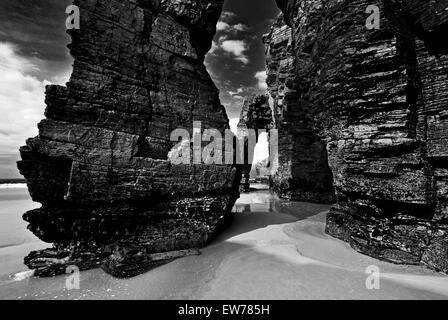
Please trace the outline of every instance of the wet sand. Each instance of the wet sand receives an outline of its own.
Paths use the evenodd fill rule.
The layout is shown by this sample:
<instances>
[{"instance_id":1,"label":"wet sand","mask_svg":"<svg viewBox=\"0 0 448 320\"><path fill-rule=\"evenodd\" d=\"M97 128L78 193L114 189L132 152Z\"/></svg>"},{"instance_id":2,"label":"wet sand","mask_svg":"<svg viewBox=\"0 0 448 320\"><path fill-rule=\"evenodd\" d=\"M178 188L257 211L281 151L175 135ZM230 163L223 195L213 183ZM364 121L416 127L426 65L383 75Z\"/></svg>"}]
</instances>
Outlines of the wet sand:
<instances>
[{"instance_id":1,"label":"wet sand","mask_svg":"<svg viewBox=\"0 0 448 320\"><path fill-rule=\"evenodd\" d=\"M39 206L31 202L25 190L9 191L8 196L0 189L0 299L262 299L448 299L448 277L436 273L420 267L393 265L357 253L346 244L324 234L325 216L329 206L294 202L281 201L267 190L259 190L241 196L235 207L236 214L232 225L211 244L202 250L202 255L183 258L131 279L115 279L99 269L80 273L80 290L68 290L66 286L67 277L62 276L49 279L41 279L30 277L21 261L28 251L48 246L31 235L25 228L26 224L21 219L22 212ZM366 286L366 267L376 265L380 272L380 290L369 290Z\"/></svg>"}]
</instances>

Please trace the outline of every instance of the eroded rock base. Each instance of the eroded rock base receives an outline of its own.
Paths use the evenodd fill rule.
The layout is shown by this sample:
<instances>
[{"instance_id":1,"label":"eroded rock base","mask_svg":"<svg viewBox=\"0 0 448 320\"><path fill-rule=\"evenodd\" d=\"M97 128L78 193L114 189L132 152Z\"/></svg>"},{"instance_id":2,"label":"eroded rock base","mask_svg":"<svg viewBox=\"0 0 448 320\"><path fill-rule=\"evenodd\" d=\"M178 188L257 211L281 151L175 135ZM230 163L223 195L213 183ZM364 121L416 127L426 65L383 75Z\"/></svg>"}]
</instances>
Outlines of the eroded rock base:
<instances>
[{"instance_id":1,"label":"eroded rock base","mask_svg":"<svg viewBox=\"0 0 448 320\"><path fill-rule=\"evenodd\" d=\"M31 269L35 269L35 276L52 276L65 273L72 265L82 270L101 267L113 275L120 277L130 277L177 258L193 254L198 254L198 250L207 244L231 219L232 204L237 200L238 194L208 195L161 202L159 205L146 209L144 204L120 206L104 206L93 209L86 207L75 208L71 207L46 207L28 212L23 218L30 223L30 230L45 241L56 243L52 249L33 252L25 258L25 264Z\"/></svg>"}]
</instances>

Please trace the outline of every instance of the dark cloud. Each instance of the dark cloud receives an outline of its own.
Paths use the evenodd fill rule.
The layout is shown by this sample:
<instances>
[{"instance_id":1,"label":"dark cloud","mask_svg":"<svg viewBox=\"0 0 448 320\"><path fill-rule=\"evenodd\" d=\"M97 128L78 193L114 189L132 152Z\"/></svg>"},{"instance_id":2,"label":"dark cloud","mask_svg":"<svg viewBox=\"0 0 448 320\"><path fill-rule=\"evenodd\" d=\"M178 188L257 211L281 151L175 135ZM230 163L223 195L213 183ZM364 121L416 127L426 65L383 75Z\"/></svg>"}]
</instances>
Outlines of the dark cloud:
<instances>
[{"instance_id":1,"label":"dark cloud","mask_svg":"<svg viewBox=\"0 0 448 320\"><path fill-rule=\"evenodd\" d=\"M214 47L206 59L206 64L216 83L221 92L221 99L226 108L230 118L238 118L242 105L242 98L251 94L264 92L259 85L260 72L265 70L265 48L262 42L262 36L269 31L274 19L278 16L279 12L274 0L226 0L221 19L222 23L218 27L218 31L214 41ZM235 55L241 47L245 46L248 50L243 51L241 55Z\"/></svg>"},{"instance_id":2,"label":"dark cloud","mask_svg":"<svg viewBox=\"0 0 448 320\"><path fill-rule=\"evenodd\" d=\"M214 42L218 46L215 51L207 57L206 64L221 91L222 102L226 107L231 118L238 117L241 107L241 97L256 92L260 92L255 74L265 69L264 46L261 41L262 34L269 30L273 18L279 14L274 0L226 0L222 19L229 27L218 32ZM17 53L33 62L38 68L29 72L40 81L47 80L52 82L70 72L72 60L66 47L70 40L65 31L66 7L71 4L72 0L0 0L0 42L10 43L14 45ZM233 95L228 92L240 92ZM219 47L224 42L224 47Z\"/></svg>"},{"instance_id":3,"label":"dark cloud","mask_svg":"<svg viewBox=\"0 0 448 320\"><path fill-rule=\"evenodd\" d=\"M34 74L38 79L45 80L49 80L59 76L70 68L72 60L66 47L70 40L65 31L65 21L67 17L65 12L66 8L73 1L69 0L0 0L0 42L7 42L15 45L18 52L22 56L31 60L39 67L39 71Z\"/></svg>"}]
</instances>

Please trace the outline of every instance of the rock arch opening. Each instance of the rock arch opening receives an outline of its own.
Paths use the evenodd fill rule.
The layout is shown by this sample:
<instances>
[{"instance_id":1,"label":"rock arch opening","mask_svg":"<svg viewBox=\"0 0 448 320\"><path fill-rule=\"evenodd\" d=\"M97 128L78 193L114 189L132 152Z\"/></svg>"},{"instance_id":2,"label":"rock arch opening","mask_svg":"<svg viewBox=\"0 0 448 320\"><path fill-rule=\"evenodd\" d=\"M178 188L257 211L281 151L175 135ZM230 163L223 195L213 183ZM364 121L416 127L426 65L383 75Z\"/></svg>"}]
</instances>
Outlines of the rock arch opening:
<instances>
[{"instance_id":1,"label":"rock arch opening","mask_svg":"<svg viewBox=\"0 0 448 320\"><path fill-rule=\"evenodd\" d=\"M332 174L328 164L326 147L316 128L314 116L319 113L319 105L303 99L308 78L297 82L295 69L299 68L294 51L293 29L286 24L274 0L248 1L245 8L240 7L241 1L227 0L224 5L224 12L219 22L212 49L206 62L221 93L221 98L231 119L235 118L239 129L254 129L258 138L259 131L274 129L278 131L276 142L278 151L277 169L268 173L271 186L282 198L293 200L332 203L334 199L334 191L332 185ZM249 176L261 166L272 166L266 158L267 163L247 163L244 168L243 189L249 190ZM268 22L260 29L261 23L252 16L266 17L254 7L270 7L272 11ZM232 70L220 70L215 67L216 61L223 62L218 65L223 69L232 66ZM251 33L254 28L258 28L256 34ZM304 52L311 47L308 43ZM239 74L241 69L248 70ZM269 154L269 150L265 150L265 154Z\"/></svg>"},{"instance_id":2,"label":"rock arch opening","mask_svg":"<svg viewBox=\"0 0 448 320\"><path fill-rule=\"evenodd\" d=\"M335 192L336 202L328 216L327 233L350 243L356 250L378 258L398 263L425 264L435 269L447 271L448 252L446 246L447 178L446 168L447 152L446 89L448 85L446 43L440 39L448 27L448 4L444 1L430 4L420 0L406 1L379 1L375 6L377 24L372 28L368 23L370 2L291 0L276 0L285 18L276 21L270 33L263 39L266 45L268 89L274 101L273 122L279 129L280 169L273 186L282 195L293 199L314 198L316 193L303 190L326 190L330 202Z\"/></svg>"},{"instance_id":3,"label":"rock arch opening","mask_svg":"<svg viewBox=\"0 0 448 320\"><path fill-rule=\"evenodd\" d=\"M86 269L103 265L110 272L120 276L133 275L160 262L187 254L208 243L227 219L237 196L242 167L231 165L174 165L160 157L159 148L166 154L171 149L170 132L179 126L190 129L194 120L201 121L203 128L227 129L229 120L218 98L218 91L204 65L204 53L210 48L224 1L190 0L162 1L74 0L81 9L81 30L71 30L70 52L74 58L73 72L68 86L50 86L47 91L47 117L39 125L39 136L27 141L19 166L27 181L31 196L43 206L25 215L36 235L55 242L54 248L30 254L25 262L42 276L64 273L66 265L79 264ZM383 0L377 5L381 16L380 29L366 28L368 0L276 0L285 18L276 20L270 32L259 45L267 55L267 70L251 70L246 39L221 38L217 45L242 66L220 64L222 69L232 69L240 80L247 72L263 94L268 89L274 104L265 103L269 98L256 95L243 114L245 124L259 130L269 125L279 130L279 172L272 178L274 187L284 197L299 200L331 201L334 187L337 201L328 215L326 232L349 243L357 250L375 257L398 263L423 264L448 273L448 170L448 116L445 108L448 98L448 59L445 45L436 39L448 29L448 7L421 0ZM223 23L217 27L230 32L247 32L246 25ZM242 87L227 93L242 103ZM240 5L248 6L248 1L237 0ZM240 104L234 117L240 119ZM259 42L261 34L251 38Z\"/></svg>"}]
</instances>

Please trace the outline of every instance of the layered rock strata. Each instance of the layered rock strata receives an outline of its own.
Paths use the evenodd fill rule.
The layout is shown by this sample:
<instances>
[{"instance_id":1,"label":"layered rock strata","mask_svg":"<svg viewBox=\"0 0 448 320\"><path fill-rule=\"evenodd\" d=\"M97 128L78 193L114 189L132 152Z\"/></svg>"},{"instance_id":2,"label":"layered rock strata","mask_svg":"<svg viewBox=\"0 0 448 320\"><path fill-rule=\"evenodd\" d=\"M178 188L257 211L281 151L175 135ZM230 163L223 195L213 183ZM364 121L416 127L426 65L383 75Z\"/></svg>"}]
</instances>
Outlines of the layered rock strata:
<instances>
[{"instance_id":1,"label":"layered rock strata","mask_svg":"<svg viewBox=\"0 0 448 320\"><path fill-rule=\"evenodd\" d=\"M45 119L39 125L39 136L28 140L26 145L20 149L22 160L17 164L26 181L33 200L42 204L41 208L26 213L23 218L29 222L29 229L42 240L54 244L52 249L31 253L24 262L42 276L64 273L68 265L77 265L81 270L103 265L107 271L118 276L132 276L169 259L189 254L188 249L199 248L207 243L225 222L237 198L241 176L240 169L230 165L174 165L168 161L168 154L177 142L169 139L174 129L182 128L193 134L193 121L200 121L202 129L213 128L223 133L228 127L228 118L219 100L219 94L203 63L205 55L210 48L224 0L78 0L73 3L80 7L81 29L68 31L72 39L69 49L74 59L73 74L65 87L52 85L47 87Z\"/></svg>"},{"instance_id":2,"label":"layered rock strata","mask_svg":"<svg viewBox=\"0 0 448 320\"><path fill-rule=\"evenodd\" d=\"M329 164L333 174L337 200L328 216L327 233L350 243L357 250L371 256L398 263L424 264L436 270L448 272L448 119L447 115L448 93L448 66L447 43L444 38L448 30L448 1L400 0L386 0L373 3L379 8L380 28L367 28L369 16L373 14L371 1L357 0L276 0L284 14L287 26L278 23L267 38L268 48L269 85L274 97L279 101L283 83L287 83L291 93L297 97L294 103L286 103L288 110L300 110L306 106L310 109L311 125L327 146ZM304 136L295 133L293 140L301 140ZM277 113L284 112L277 102ZM285 72L278 71L283 65Z\"/></svg>"},{"instance_id":3,"label":"layered rock strata","mask_svg":"<svg viewBox=\"0 0 448 320\"><path fill-rule=\"evenodd\" d=\"M273 26L270 33L264 36L263 40L266 46L267 68L267 82L270 94L273 99L273 127L278 130L279 169L272 177L272 188L284 199L325 203L330 203L334 201L333 179L328 163L325 144L319 136L314 124L314 116L320 111L319 107L308 102L306 97L309 78L307 77L314 67L310 59L309 53L295 54L297 48L294 36L294 30L286 24L282 15ZM305 52L310 48L304 48Z\"/></svg>"}]
</instances>

